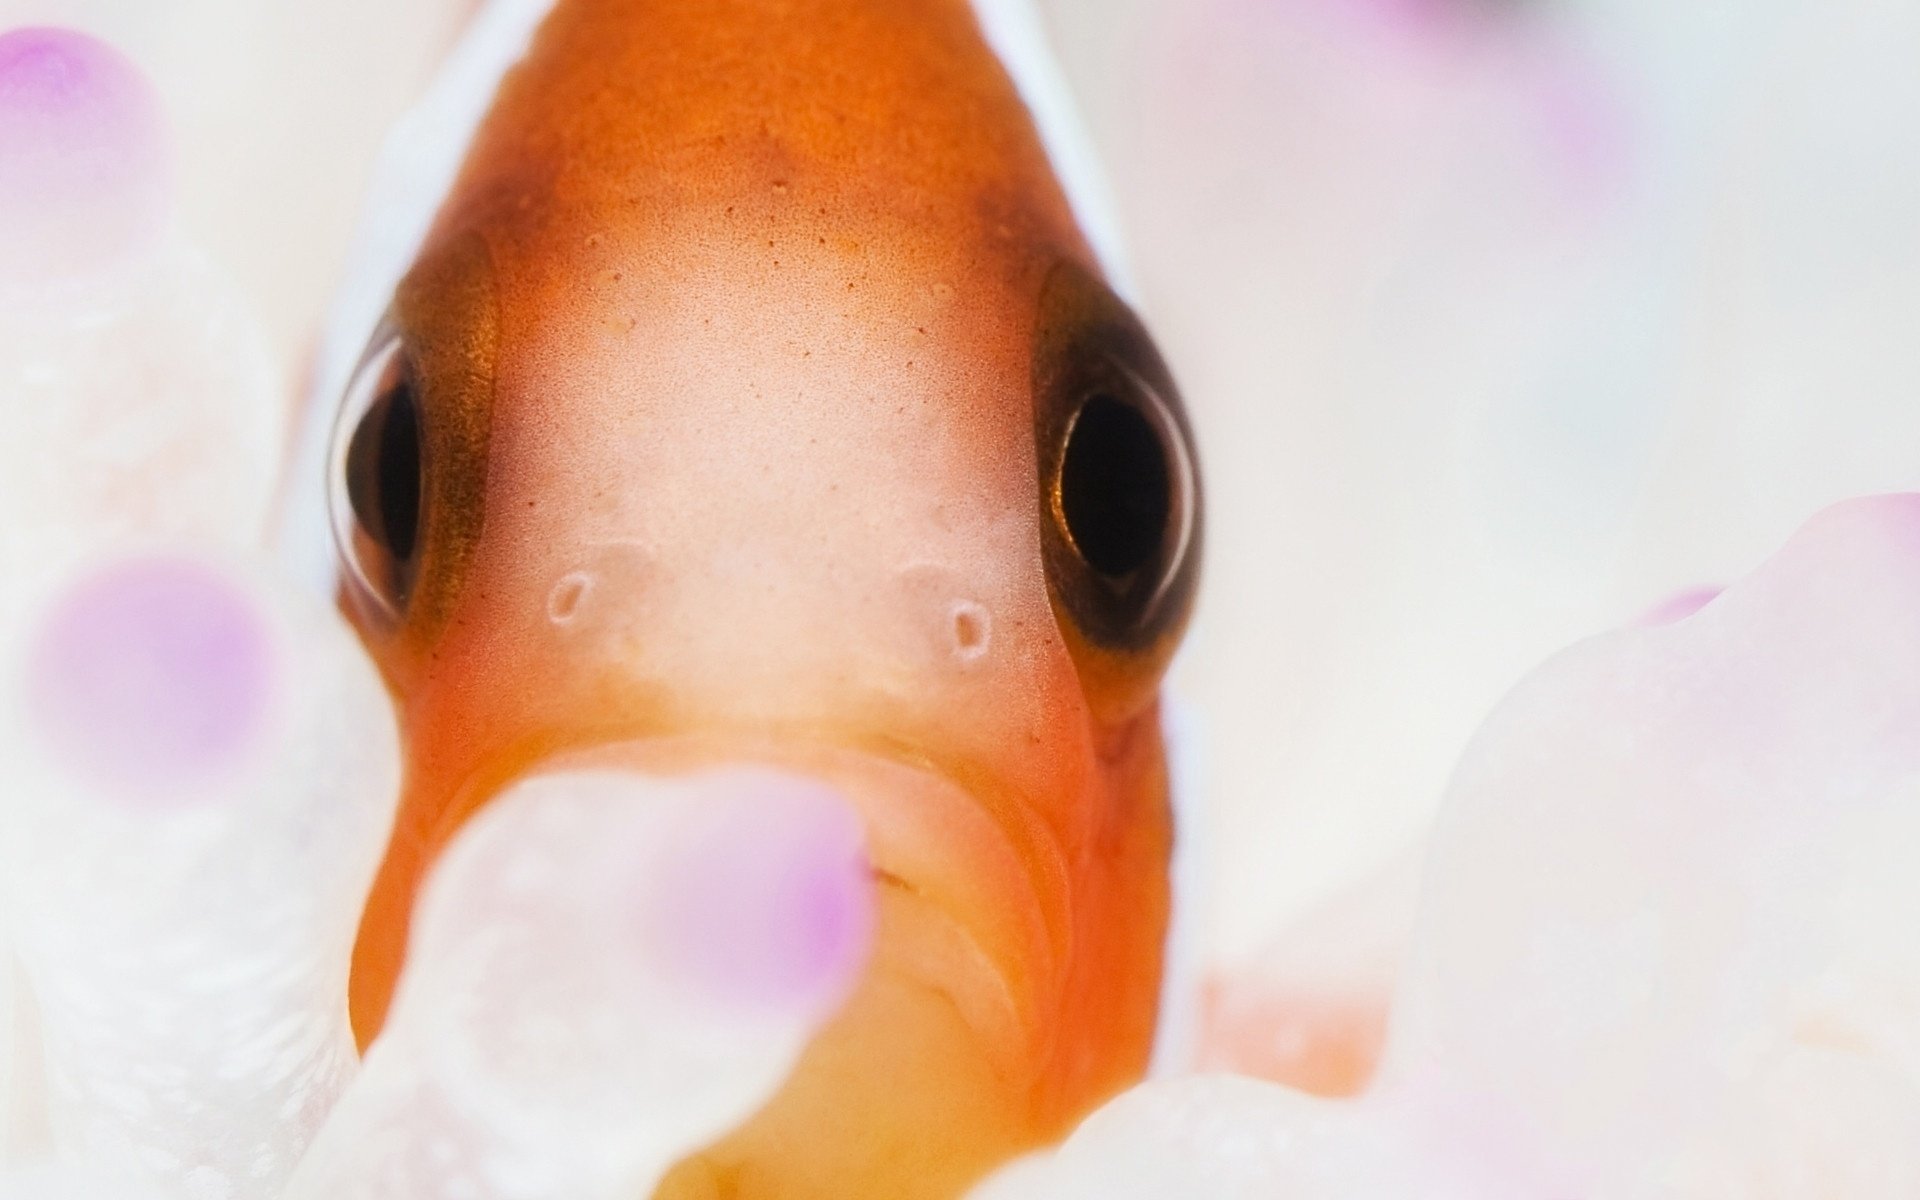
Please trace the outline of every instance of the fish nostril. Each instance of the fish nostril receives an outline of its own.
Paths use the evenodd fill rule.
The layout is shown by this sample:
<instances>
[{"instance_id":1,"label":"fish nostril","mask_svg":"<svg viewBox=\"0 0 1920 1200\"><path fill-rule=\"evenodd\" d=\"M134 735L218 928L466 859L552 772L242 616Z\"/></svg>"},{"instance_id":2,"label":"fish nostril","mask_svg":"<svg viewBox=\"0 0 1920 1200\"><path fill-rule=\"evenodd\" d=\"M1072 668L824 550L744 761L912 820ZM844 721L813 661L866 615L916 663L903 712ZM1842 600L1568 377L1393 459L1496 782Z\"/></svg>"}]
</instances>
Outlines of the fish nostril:
<instances>
[{"instance_id":1,"label":"fish nostril","mask_svg":"<svg viewBox=\"0 0 1920 1200\"><path fill-rule=\"evenodd\" d=\"M627 637L653 625L662 615L667 580L650 546L631 540L597 540L586 543L579 555L559 565L560 572L537 603L549 626L572 637L603 636Z\"/></svg>"},{"instance_id":2,"label":"fish nostril","mask_svg":"<svg viewBox=\"0 0 1920 1200\"><path fill-rule=\"evenodd\" d=\"M573 623L595 586L596 578L593 573L586 571L573 571L562 577L549 592L546 604L547 615L552 624L563 627Z\"/></svg>"},{"instance_id":3,"label":"fish nostril","mask_svg":"<svg viewBox=\"0 0 1920 1200\"><path fill-rule=\"evenodd\" d=\"M899 573L899 584L909 617L909 626L925 652L938 664L971 667L986 657L992 645L993 619L989 607L971 594L958 573L946 567L923 563L906 568Z\"/></svg>"},{"instance_id":4,"label":"fish nostril","mask_svg":"<svg viewBox=\"0 0 1920 1200\"><path fill-rule=\"evenodd\" d=\"M966 663L977 661L987 653L991 643L991 616L982 604L963 599L954 603L951 610L952 636L955 657Z\"/></svg>"}]
</instances>

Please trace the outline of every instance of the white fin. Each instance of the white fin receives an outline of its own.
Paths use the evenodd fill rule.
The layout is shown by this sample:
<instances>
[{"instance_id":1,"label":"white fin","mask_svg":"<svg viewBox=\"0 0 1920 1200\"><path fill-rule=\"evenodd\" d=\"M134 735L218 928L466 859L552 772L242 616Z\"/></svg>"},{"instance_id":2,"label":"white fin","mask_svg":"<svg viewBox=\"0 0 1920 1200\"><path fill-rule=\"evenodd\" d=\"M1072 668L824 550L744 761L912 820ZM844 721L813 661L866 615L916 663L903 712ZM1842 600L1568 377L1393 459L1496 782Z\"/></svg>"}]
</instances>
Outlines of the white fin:
<instances>
[{"instance_id":1,"label":"white fin","mask_svg":"<svg viewBox=\"0 0 1920 1200\"><path fill-rule=\"evenodd\" d=\"M1200 1038L1199 988L1201 979L1206 905L1204 872L1213 850L1203 795L1206 729L1204 712L1170 683L1163 685L1161 707L1173 815L1174 845L1169 871L1170 919L1164 948L1160 1009L1149 1073L1155 1077L1183 1074L1194 1069Z\"/></svg>"},{"instance_id":2,"label":"white fin","mask_svg":"<svg viewBox=\"0 0 1920 1200\"><path fill-rule=\"evenodd\" d=\"M1035 124L1061 186L1113 289L1131 304L1136 302L1136 291L1124 245L1116 201L1065 75L1048 41L1043 19L1033 0L971 0L986 39L1015 84Z\"/></svg>"}]
</instances>

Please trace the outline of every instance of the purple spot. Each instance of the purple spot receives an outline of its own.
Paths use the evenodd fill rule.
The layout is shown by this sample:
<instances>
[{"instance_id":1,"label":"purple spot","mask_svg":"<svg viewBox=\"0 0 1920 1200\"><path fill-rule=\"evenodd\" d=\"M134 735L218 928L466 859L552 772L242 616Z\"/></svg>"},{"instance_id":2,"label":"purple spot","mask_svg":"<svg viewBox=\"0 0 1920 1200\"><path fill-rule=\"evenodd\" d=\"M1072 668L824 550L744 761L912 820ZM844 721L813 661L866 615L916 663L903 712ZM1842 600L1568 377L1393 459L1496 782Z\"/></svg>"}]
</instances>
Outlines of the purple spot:
<instances>
[{"instance_id":1,"label":"purple spot","mask_svg":"<svg viewBox=\"0 0 1920 1200\"><path fill-rule=\"evenodd\" d=\"M1384 34L1413 40L1438 37L1456 23L1456 6L1448 0L1342 0L1336 7L1352 18L1370 25Z\"/></svg>"},{"instance_id":2,"label":"purple spot","mask_svg":"<svg viewBox=\"0 0 1920 1200\"><path fill-rule=\"evenodd\" d=\"M1448 59L1464 47L1480 26L1478 6L1465 0L1302 0L1302 12L1317 18L1350 45L1384 62L1397 62L1405 66Z\"/></svg>"},{"instance_id":3,"label":"purple spot","mask_svg":"<svg viewBox=\"0 0 1920 1200\"><path fill-rule=\"evenodd\" d=\"M99 269L148 247L166 223L169 191L166 137L157 96L137 67L107 44L79 32L55 28L22 28L0 35L0 277L32 280Z\"/></svg>"},{"instance_id":4,"label":"purple spot","mask_svg":"<svg viewBox=\"0 0 1920 1200\"><path fill-rule=\"evenodd\" d=\"M88 783L123 798L144 802L190 800L192 788L211 784L238 764L261 733L273 682L271 637L247 597L215 571L189 561L160 558L123 562L95 574L68 592L38 631L31 646L26 684L32 724L56 762Z\"/></svg>"},{"instance_id":5,"label":"purple spot","mask_svg":"<svg viewBox=\"0 0 1920 1200\"><path fill-rule=\"evenodd\" d=\"M1531 103L1537 122L1543 158L1550 164L1568 202L1597 207L1612 203L1628 188L1634 165L1634 133L1630 114L1618 89L1614 87L1595 57L1578 46L1544 42L1533 46L1529 60L1513 68L1523 100Z\"/></svg>"},{"instance_id":6,"label":"purple spot","mask_svg":"<svg viewBox=\"0 0 1920 1200\"><path fill-rule=\"evenodd\" d=\"M649 923L663 959L715 999L749 1008L787 1008L824 1003L842 993L865 958L874 926L872 888L860 820L839 793L822 783L768 772L740 771L706 777L711 794L653 889Z\"/></svg>"},{"instance_id":7,"label":"purple spot","mask_svg":"<svg viewBox=\"0 0 1920 1200\"><path fill-rule=\"evenodd\" d=\"M1717 597L1723 589L1715 587L1701 587L1682 591L1664 600L1647 611L1631 624L1636 627L1649 627L1669 625L1693 615Z\"/></svg>"}]
</instances>

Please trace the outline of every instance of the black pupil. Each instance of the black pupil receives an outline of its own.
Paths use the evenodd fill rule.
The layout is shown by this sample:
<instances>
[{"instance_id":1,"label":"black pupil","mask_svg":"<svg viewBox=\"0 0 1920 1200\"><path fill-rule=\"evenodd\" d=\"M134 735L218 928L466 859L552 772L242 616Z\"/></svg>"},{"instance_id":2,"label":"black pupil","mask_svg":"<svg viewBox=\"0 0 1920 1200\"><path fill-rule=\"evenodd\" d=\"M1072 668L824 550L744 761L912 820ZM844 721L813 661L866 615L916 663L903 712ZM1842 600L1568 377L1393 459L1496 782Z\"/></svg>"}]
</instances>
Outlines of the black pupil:
<instances>
[{"instance_id":1,"label":"black pupil","mask_svg":"<svg viewBox=\"0 0 1920 1200\"><path fill-rule=\"evenodd\" d=\"M1095 395L1086 402L1073 424L1063 458L1060 482L1061 505L1068 533L1081 556L1096 572L1111 577L1127 576L1150 563L1160 551L1171 516L1170 466L1160 433L1140 410L1106 395Z\"/></svg>"},{"instance_id":2,"label":"black pupil","mask_svg":"<svg viewBox=\"0 0 1920 1200\"><path fill-rule=\"evenodd\" d=\"M419 415L412 384L404 376L391 383L370 407L353 436L348 452L348 491L355 515L367 532L402 565L412 558L417 544L421 496L421 454Z\"/></svg>"}]
</instances>

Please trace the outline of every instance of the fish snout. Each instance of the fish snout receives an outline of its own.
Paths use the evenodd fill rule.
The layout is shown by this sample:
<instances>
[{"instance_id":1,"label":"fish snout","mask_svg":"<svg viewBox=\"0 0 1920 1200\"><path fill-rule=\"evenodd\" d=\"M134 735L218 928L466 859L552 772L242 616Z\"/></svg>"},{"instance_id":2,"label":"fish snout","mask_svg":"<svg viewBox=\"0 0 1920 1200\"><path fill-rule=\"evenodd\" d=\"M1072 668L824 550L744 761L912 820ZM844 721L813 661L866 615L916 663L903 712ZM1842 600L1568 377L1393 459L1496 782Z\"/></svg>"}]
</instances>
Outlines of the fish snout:
<instances>
[{"instance_id":1,"label":"fish snout","mask_svg":"<svg viewBox=\"0 0 1920 1200\"><path fill-rule=\"evenodd\" d=\"M586 545L548 565L530 595L541 631L566 657L599 664L616 663L636 684L698 694L720 707L757 695L805 702L818 690L884 691L899 696L925 695L934 702L990 688L1022 661L1018 631L1044 627L1047 615L956 565L923 560L846 564L790 561L791 553L761 554L742 544L680 555L633 540Z\"/></svg>"}]
</instances>

